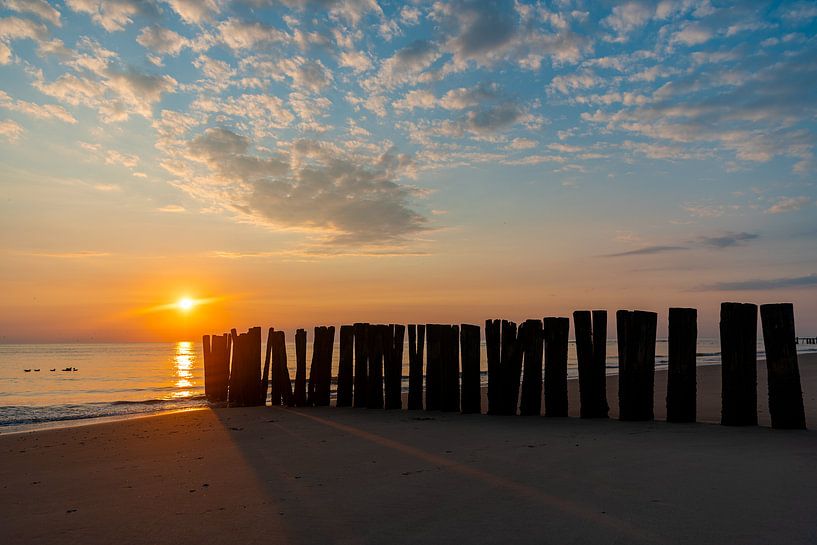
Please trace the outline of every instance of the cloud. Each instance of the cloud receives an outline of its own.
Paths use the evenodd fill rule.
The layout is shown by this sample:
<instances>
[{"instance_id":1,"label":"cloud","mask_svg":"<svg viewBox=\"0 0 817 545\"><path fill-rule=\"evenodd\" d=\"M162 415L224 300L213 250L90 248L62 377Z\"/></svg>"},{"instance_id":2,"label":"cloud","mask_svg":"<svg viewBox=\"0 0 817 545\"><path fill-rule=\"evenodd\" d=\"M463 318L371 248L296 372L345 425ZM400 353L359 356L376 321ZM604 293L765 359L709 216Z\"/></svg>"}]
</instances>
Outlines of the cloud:
<instances>
[{"instance_id":1,"label":"cloud","mask_svg":"<svg viewBox=\"0 0 817 545\"><path fill-rule=\"evenodd\" d=\"M162 212L169 213L183 213L187 211L183 206L179 205L166 205L161 207L157 208L157 210Z\"/></svg>"},{"instance_id":2,"label":"cloud","mask_svg":"<svg viewBox=\"0 0 817 545\"><path fill-rule=\"evenodd\" d=\"M18 141L24 132L23 127L13 120L0 120L0 137L12 143Z\"/></svg>"},{"instance_id":3,"label":"cloud","mask_svg":"<svg viewBox=\"0 0 817 545\"><path fill-rule=\"evenodd\" d=\"M766 211L767 213L774 214L778 214L800 210L805 205L809 204L811 201L811 197L802 196L798 197L781 197L770 207Z\"/></svg>"},{"instance_id":4,"label":"cloud","mask_svg":"<svg viewBox=\"0 0 817 545\"><path fill-rule=\"evenodd\" d=\"M697 23L692 23L686 25L680 30L672 35L670 39L670 45L681 44L690 46L703 44L713 38L713 31Z\"/></svg>"},{"instance_id":5,"label":"cloud","mask_svg":"<svg viewBox=\"0 0 817 545\"><path fill-rule=\"evenodd\" d=\"M418 76L440 57L440 52L435 44L426 40L415 40L405 47L399 50L392 56L383 61L376 76L363 82L363 86L369 90L375 90L381 87L389 89L417 80Z\"/></svg>"},{"instance_id":6,"label":"cloud","mask_svg":"<svg viewBox=\"0 0 817 545\"><path fill-rule=\"evenodd\" d=\"M8 9L22 13L30 13L35 15L41 19L57 27L61 27L60 12L44 0L4 0L3 4Z\"/></svg>"},{"instance_id":7,"label":"cloud","mask_svg":"<svg viewBox=\"0 0 817 545\"><path fill-rule=\"evenodd\" d=\"M53 104L38 104L18 99L14 99L4 92L0 90L0 108L20 112L39 119L56 119L71 124L76 124L77 120L61 106Z\"/></svg>"},{"instance_id":8,"label":"cloud","mask_svg":"<svg viewBox=\"0 0 817 545\"><path fill-rule=\"evenodd\" d=\"M21 254L33 257L64 259L78 259L93 258L106 257L114 255L108 252L90 251L81 250L83 251L56 252L50 251L39 251L21 252Z\"/></svg>"},{"instance_id":9,"label":"cloud","mask_svg":"<svg viewBox=\"0 0 817 545\"><path fill-rule=\"evenodd\" d=\"M287 33L276 28L259 22L246 22L231 17L224 21L219 23L217 27L221 41L233 50L255 49L261 47L265 47L271 44L285 42L289 39Z\"/></svg>"},{"instance_id":10,"label":"cloud","mask_svg":"<svg viewBox=\"0 0 817 545\"><path fill-rule=\"evenodd\" d=\"M617 35L616 41L626 41L631 33L641 28L650 20L654 13L648 6L640 2L627 2L613 7L611 14L602 21L602 25L610 27Z\"/></svg>"},{"instance_id":11,"label":"cloud","mask_svg":"<svg viewBox=\"0 0 817 545\"><path fill-rule=\"evenodd\" d=\"M75 12L88 14L92 20L108 32L120 31L133 22L134 16L147 14L154 15L159 12L151 0L66 0L66 5Z\"/></svg>"},{"instance_id":12,"label":"cloud","mask_svg":"<svg viewBox=\"0 0 817 545\"><path fill-rule=\"evenodd\" d=\"M212 16L220 12L220 0L165 0L180 17L185 22L193 24L199 24L211 20Z\"/></svg>"},{"instance_id":13,"label":"cloud","mask_svg":"<svg viewBox=\"0 0 817 545\"><path fill-rule=\"evenodd\" d=\"M9 64L11 61L11 50L7 44L0 42L0 65Z\"/></svg>"},{"instance_id":14,"label":"cloud","mask_svg":"<svg viewBox=\"0 0 817 545\"><path fill-rule=\"evenodd\" d=\"M15 17L7 17L5 18L0 18L0 39L8 41L19 39L29 39L37 41L46 39L49 35L48 29L45 25L26 19Z\"/></svg>"},{"instance_id":15,"label":"cloud","mask_svg":"<svg viewBox=\"0 0 817 545\"><path fill-rule=\"evenodd\" d=\"M662 245L656 245L654 246L648 246L628 251L604 255L603 257L623 257L647 255L652 255L673 252L689 250L689 248L684 246Z\"/></svg>"},{"instance_id":16,"label":"cloud","mask_svg":"<svg viewBox=\"0 0 817 545\"><path fill-rule=\"evenodd\" d=\"M140 45L157 53L162 54L177 55L181 50L190 45L190 41L172 30L155 25L143 28L136 40Z\"/></svg>"},{"instance_id":17,"label":"cloud","mask_svg":"<svg viewBox=\"0 0 817 545\"><path fill-rule=\"evenodd\" d=\"M755 233L741 232L736 233L730 232L722 235L714 236L703 236L698 238L697 242L704 246L714 248L727 248L741 245L746 242L758 239L759 235Z\"/></svg>"},{"instance_id":18,"label":"cloud","mask_svg":"<svg viewBox=\"0 0 817 545\"><path fill-rule=\"evenodd\" d=\"M313 93L318 93L333 81L333 76L330 70L319 60L306 59L306 58L299 56L289 58L281 59L278 64L279 70L284 74L291 79L293 87L309 91Z\"/></svg>"},{"instance_id":19,"label":"cloud","mask_svg":"<svg viewBox=\"0 0 817 545\"><path fill-rule=\"evenodd\" d=\"M412 166L411 159L391 149L370 158L346 154L331 144L312 140L299 140L292 143L287 150L262 157L252 153L250 140L225 128L210 128L189 142L189 158L207 166L213 177L209 191L202 188L200 178L192 177L182 187L200 198L215 191L222 195L232 195L230 208L239 215L257 223L279 229L288 229L310 233L326 245L366 246L398 243L426 229L426 219L408 206L414 191L395 180Z\"/></svg>"},{"instance_id":20,"label":"cloud","mask_svg":"<svg viewBox=\"0 0 817 545\"><path fill-rule=\"evenodd\" d=\"M817 287L817 274L810 274L805 276L776 278L770 279L754 279L739 281L719 282L701 286L697 289L703 291L761 291L791 288L804 288Z\"/></svg>"}]
</instances>

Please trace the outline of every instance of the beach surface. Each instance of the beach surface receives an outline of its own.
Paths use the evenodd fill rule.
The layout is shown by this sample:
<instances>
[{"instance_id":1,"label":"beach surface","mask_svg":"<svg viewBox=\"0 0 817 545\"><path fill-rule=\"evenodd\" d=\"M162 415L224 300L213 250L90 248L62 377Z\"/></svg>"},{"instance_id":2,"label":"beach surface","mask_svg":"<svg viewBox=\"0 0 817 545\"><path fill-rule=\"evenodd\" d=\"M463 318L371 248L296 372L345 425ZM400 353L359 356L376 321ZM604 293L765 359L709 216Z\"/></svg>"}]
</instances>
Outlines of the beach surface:
<instances>
[{"instance_id":1,"label":"beach surface","mask_svg":"<svg viewBox=\"0 0 817 545\"><path fill-rule=\"evenodd\" d=\"M0 435L0 544L230 543L234 544L389 543L657 543L722 544L817 543L817 431L789 431L768 429L765 363L758 368L759 427L731 428L720 425L720 366L698 367L698 424L663 423L666 373L656 372L656 422L506 417L433 412L379 411L327 407L302 409L269 408L198 410L79 427ZM799 357L808 425L817 428L817 355ZM617 377L607 377L611 417L617 414ZM570 382L571 415L578 415L578 383Z\"/></svg>"}]
</instances>

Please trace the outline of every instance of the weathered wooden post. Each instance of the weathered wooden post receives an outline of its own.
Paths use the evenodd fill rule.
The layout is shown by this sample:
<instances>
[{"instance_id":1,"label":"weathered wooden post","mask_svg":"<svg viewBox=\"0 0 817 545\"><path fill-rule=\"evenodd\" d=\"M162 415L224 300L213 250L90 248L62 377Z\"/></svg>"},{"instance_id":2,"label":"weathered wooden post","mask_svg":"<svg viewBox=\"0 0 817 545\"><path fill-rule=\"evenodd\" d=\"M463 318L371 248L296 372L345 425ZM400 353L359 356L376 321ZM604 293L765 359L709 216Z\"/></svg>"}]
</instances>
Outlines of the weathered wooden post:
<instances>
[{"instance_id":1,"label":"weathered wooden post","mask_svg":"<svg viewBox=\"0 0 817 545\"><path fill-rule=\"evenodd\" d=\"M580 399L580 418L607 418L609 409L606 393L606 311L589 311L581 310L573 313L579 379ZM597 356L594 351L597 346L603 352ZM599 328L599 332L594 332L594 324Z\"/></svg>"},{"instance_id":2,"label":"weathered wooden post","mask_svg":"<svg viewBox=\"0 0 817 545\"><path fill-rule=\"evenodd\" d=\"M501 414L501 337L500 320L494 319L490 319L485 321L486 341L486 352L488 372L488 390L487 394L488 402L488 414Z\"/></svg>"},{"instance_id":3,"label":"weathered wooden post","mask_svg":"<svg viewBox=\"0 0 817 545\"><path fill-rule=\"evenodd\" d=\"M323 378L322 375L323 354L327 332L327 328L323 326L315 326L314 331L312 357L310 366L308 387L307 392L307 405L312 406L319 406L318 399L321 388L320 384Z\"/></svg>"},{"instance_id":4,"label":"weathered wooden post","mask_svg":"<svg viewBox=\"0 0 817 545\"><path fill-rule=\"evenodd\" d=\"M425 325L409 325L408 335L409 339L409 382L408 405L409 410L423 410L423 357L425 338Z\"/></svg>"},{"instance_id":5,"label":"weathered wooden post","mask_svg":"<svg viewBox=\"0 0 817 545\"><path fill-rule=\"evenodd\" d=\"M502 336L501 360L500 364L501 374L501 414L506 415L516 415L518 406L522 361L522 355L521 344L518 336L516 323L510 321L502 320L501 326Z\"/></svg>"},{"instance_id":6,"label":"weathered wooden post","mask_svg":"<svg viewBox=\"0 0 817 545\"><path fill-rule=\"evenodd\" d=\"M272 348L271 370L272 380L272 405L276 406L281 405L290 406L294 405L294 398L292 390L292 385L288 369L287 358L285 333L282 331L274 331L271 338Z\"/></svg>"},{"instance_id":7,"label":"weathered wooden post","mask_svg":"<svg viewBox=\"0 0 817 545\"><path fill-rule=\"evenodd\" d=\"M266 346L266 353L264 363L264 368L261 381L261 394L259 399L260 405L266 405L266 400L269 389L269 378L271 357L272 345L272 339L274 328L269 328Z\"/></svg>"},{"instance_id":8,"label":"weathered wooden post","mask_svg":"<svg viewBox=\"0 0 817 545\"><path fill-rule=\"evenodd\" d=\"M234 327L231 331L231 342L232 348L229 381L228 406L233 407L240 406L240 400L243 390L241 382L243 378L242 368L243 369L244 336L238 334Z\"/></svg>"},{"instance_id":9,"label":"weathered wooden post","mask_svg":"<svg viewBox=\"0 0 817 545\"><path fill-rule=\"evenodd\" d=\"M367 408L374 409L384 409L383 386L383 343L381 326L372 324L367 329L367 351L368 357L367 390Z\"/></svg>"},{"instance_id":10,"label":"weathered wooden post","mask_svg":"<svg viewBox=\"0 0 817 545\"><path fill-rule=\"evenodd\" d=\"M321 353L321 359L319 388L316 393L317 401L317 405L322 406L329 406L331 397L332 359L334 346L335 330L334 326L325 327L324 341Z\"/></svg>"},{"instance_id":11,"label":"weathered wooden post","mask_svg":"<svg viewBox=\"0 0 817 545\"><path fill-rule=\"evenodd\" d=\"M569 333L569 318L547 317L543 321L544 351L545 362L544 381L545 416L552 417L568 417L568 395L567 372Z\"/></svg>"},{"instance_id":12,"label":"weathered wooden post","mask_svg":"<svg viewBox=\"0 0 817 545\"><path fill-rule=\"evenodd\" d=\"M306 405L306 355L307 337L305 329L297 329L295 336L296 360L296 374L293 400L295 407L301 407Z\"/></svg>"},{"instance_id":13,"label":"weathered wooden post","mask_svg":"<svg viewBox=\"0 0 817 545\"><path fill-rule=\"evenodd\" d=\"M606 360L607 338L607 310L592 310L593 361L592 372L594 378L593 382L595 386L598 411L599 415L604 418L608 417L609 409L606 386Z\"/></svg>"},{"instance_id":14,"label":"weathered wooden post","mask_svg":"<svg viewBox=\"0 0 817 545\"><path fill-rule=\"evenodd\" d=\"M726 302L721 304L720 328L722 371L722 424L738 426L745 425L757 425L757 305Z\"/></svg>"},{"instance_id":15,"label":"weathered wooden post","mask_svg":"<svg viewBox=\"0 0 817 545\"><path fill-rule=\"evenodd\" d=\"M462 324L460 328L460 347L462 366L461 397L461 412L465 414L472 413L481 413L480 357L480 327L476 325Z\"/></svg>"},{"instance_id":16,"label":"weathered wooden post","mask_svg":"<svg viewBox=\"0 0 817 545\"><path fill-rule=\"evenodd\" d=\"M668 356L667 391L666 402L668 422L696 422L696 363L697 341L697 310L692 308L670 308L668 316Z\"/></svg>"},{"instance_id":17,"label":"weathered wooden post","mask_svg":"<svg viewBox=\"0 0 817 545\"><path fill-rule=\"evenodd\" d=\"M441 330L441 377L440 408L444 411L451 412L460 411L459 370L459 326L455 325L442 325Z\"/></svg>"},{"instance_id":18,"label":"weathered wooden post","mask_svg":"<svg viewBox=\"0 0 817 545\"><path fill-rule=\"evenodd\" d=\"M425 393L425 406L426 410L441 410L440 397L440 393L442 388L441 381L441 358L442 326L437 324L429 324L426 326L427 338L426 390Z\"/></svg>"},{"instance_id":19,"label":"weathered wooden post","mask_svg":"<svg viewBox=\"0 0 817 545\"><path fill-rule=\"evenodd\" d=\"M803 399L796 348L793 304L787 303L761 305L760 309L766 357L768 380L769 409L773 428L788 429L806 429Z\"/></svg>"},{"instance_id":20,"label":"weathered wooden post","mask_svg":"<svg viewBox=\"0 0 817 545\"><path fill-rule=\"evenodd\" d=\"M210 375L210 390L211 394L208 394L208 401L215 403L222 403L227 401L228 397L228 393L230 369L230 359L231 337L228 333L221 335L212 335L210 353L207 366L210 370L205 372Z\"/></svg>"},{"instance_id":21,"label":"weathered wooden post","mask_svg":"<svg viewBox=\"0 0 817 545\"><path fill-rule=\"evenodd\" d=\"M384 331L384 369L385 395L384 408L388 410L398 409L402 409L402 371L403 349L405 334L405 326L400 324L390 324Z\"/></svg>"},{"instance_id":22,"label":"weathered wooden post","mask_svg":"<svg viewBox=\"0 0 817 545\"><path fill-rule=\"evenodd\" d=\"M539 416L541 412L542 389L543 383L543 336L542 321L533 319L529 319L524 322L520 328L520 340L524 354L524 372L522 380L522 388L520 406L520 415L527 416Z\"/></svg>"},{"instance_id":23,"label":"weathered wooden post","mask_svg":"<svg viewBox=\"0 0 817 545\"><path fill-rule=\"evenodd\" d=\"M211 380L212 382L211 355L211 342L210 335L203 335L202 339L203 351L204 380L205 388L205 396L208 401L212 401L213 394Z\"/></svg>"},{"instance_id":24,"label":"weathered wooden post","mask_svg":"<svg viewBox=\"0 0 817 545\"><path fill-rule=\"evenodd\" d=\"M367 397L368 351L367 331L370 324L364 323L354 323L354 348L355 358L354 369L355 373L354 378L354 384L353 407L358 408L365 408L367 405Z\"/></svg>"},{"instance_id":25,"label":"weathered wooden post","mask_svg":"<svg viewBox=\"0 0 817 545\"><path fill-rule=\"evenodd\" d=\"M652 312L619 310L616 314L619 352L619 419L633 421L650 420L654 419L654 386L655 346L657 322L657 314Z\"/></svg>"},{"instance_id":26,"label":"weathered wooden post","mask_svg":"<svg viewBox=\"0 0 817 545\"><path fill-rule=\"evenodd\" d=\"M250 406L256 406L261 404L261 389L262 383L261 376L262 354L262 331L261 327L253 327L248 331L249 349L248 355L249 359L247 366L246 399L245 403Z\"/></svg>"},{"instance_id":27,"label":"weathered wooden post","mask_svg":"<svg viewBox=\"0 0 817 545\"><path fill-rule=\"evenodd\" d=\"M341 325L339 335L339 360L337 384L337 389L336 406L341 407L347 407L352 405L353 395L353 379L354 329L353 325Z\"/></svg>"}]
</instances>

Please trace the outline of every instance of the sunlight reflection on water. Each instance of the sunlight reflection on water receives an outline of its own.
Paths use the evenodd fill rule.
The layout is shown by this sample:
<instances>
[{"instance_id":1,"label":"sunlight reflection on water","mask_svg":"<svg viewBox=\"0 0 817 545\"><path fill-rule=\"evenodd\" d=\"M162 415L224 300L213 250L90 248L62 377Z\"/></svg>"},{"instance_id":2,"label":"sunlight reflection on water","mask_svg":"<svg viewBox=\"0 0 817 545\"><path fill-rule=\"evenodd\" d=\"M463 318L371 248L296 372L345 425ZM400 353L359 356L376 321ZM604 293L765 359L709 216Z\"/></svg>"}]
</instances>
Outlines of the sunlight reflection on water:
<instances>
[{"instance_id":1,"label":"sunlight reflection on water","mask_svg":"<svg viewBox=\"0 0 817 545\"><path fill-rule=\"evenodd\" d=\"M184 341L176 343L176 350L174 358L175 373L178 380L175 383L175 387L179 389L173 393L173 398L186 398L191 396L192 392L188 389L192 387L191 377L194 360L196 355L193 346L191 342Z\"/></svg>"}]
</instances>

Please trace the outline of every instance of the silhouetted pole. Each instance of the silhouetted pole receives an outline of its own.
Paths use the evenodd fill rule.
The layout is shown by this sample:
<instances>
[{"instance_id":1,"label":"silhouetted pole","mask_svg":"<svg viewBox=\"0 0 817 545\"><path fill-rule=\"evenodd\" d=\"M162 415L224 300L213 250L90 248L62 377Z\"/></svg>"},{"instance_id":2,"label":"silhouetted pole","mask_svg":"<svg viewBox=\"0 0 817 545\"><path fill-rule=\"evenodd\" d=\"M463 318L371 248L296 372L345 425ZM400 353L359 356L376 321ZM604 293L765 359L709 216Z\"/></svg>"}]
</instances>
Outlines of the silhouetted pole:
<instances>
[{"instance_id":1,"label":"silhouetted pole","mask_svg":"<svg viewBox=\"0 0 817 545\"><path fill-rule=\"evenodd\" d=\"M205 379L206 385L209 375L210 393L206 394L209 402L214 403L222 403L228 400L228 393L229 379L231 338L229 334L212 335L211 339L211 344L205 370L206 375Z\"/></svg>"},{"instance_id":2,"label":"silhouetted pole","mask_svg":"<svg viewBox=\"0 0 817 545\"><path fill-rule=\"evenodd\" d=\"M520 344L517 334L517 326L514 322L502 320L501 326L502 336L501 343L502 347L501 352L500 372L501 394L501 415L516 415L518 403L522 361L522 353Z\"/></svg>"},{"instance_id":3,"label":"silhouetted pole","mask_svg":"<svg viewBox=\"0 0 817 545\"><path fill-rule=\"evenodd\" d=\"M347 407L352 405L353 395L353 366L354 344L354 327L351 325L341 325L339 335L339 360L337 386L336 406L341 407Z\"/></svg>"},{"instance_id":4,"label":"silhouetted pole","mask_svg":"<svg viewBox=\"0 0 817 545\"><path fill-rule=\"evenodd\" d=\"M320 379L316 393L316 404L320 406L326 406L330 405L331 393L331 367L334 344L335 330L335 326L329 326L324 328L324 336L321 353L320 368Z\"/></svg>"},{"instance_id":5,"label":"silhouetted pole","mask_svg":"<svg viewBox=\"0 0 817 545\"><path fill-rule=\"evenodd\" d=\"M480 327L476 325L462 324L460 328L460 347L462 367L461 396L461 412L465 414L470 413L481 413L480 359Z\"/></svg>"},{"instance_id":6,"label":"silhouetted pole","mask_svg":"<svg viewBox=\"0 0 817 545\"><path fill-rule=\"evenodd\" d=\"M488 372L488 389L487 393L488 405L487 414L501 414L501 337L500 320L492 320L490 319L485 321L486 341L486 352Z\"/></svg>"},{"instance_id":7,"label":"silhouetted pole","mask_svg":"<svg viewBox=\"0 0 817 545\"><path fill-rule=\"evenodd\" d=\"M272 404L290 406L294 405L294 398L292 390L292 385L287 362L286 342L285 333L282 331L274 331L271 338L272 346L272 363L271 367L272 381Z\"/></svg>"},{"instance_id":8,"label":"silhouetted pole","mask_svg":"<svg viewBox=\"0 0 817 545\"><path fill-rule=\"evenodd\" d=\"M607 418L609 409L606 396L606 370L605 366L606 352L606 311L589 311L583 310L573 312L574 322L575 340L578 364L580 399L580 418ZM595 347L604 350L604 354L595 355ZM594 321L599 329L598 333L593 330Z\"/></svg>"},{"instance_id":9,"label":"silhouetted pole","mask_svg":"<svg viewBox=\"0 0 817 545\"><path fill-rule=\"evenodd\" d=\"M319 388L318 384L321 379L321 361L326 327L321 326L314 326L312 358L310 365L308 386L307 389L307 406L313 406L317 405L317 397Z\"/></svg>"},{"instance_id":10,"label":"silhouetted pole","mask_svg":"<svg viewBox=\"0 0 817 545\"><path fill-rule=\"evenodd\" d=\"M411 324L408 329L409 347L409 377L408 410L423 410L423 361L425 337L425 325L415 325Z\"/></svg>"},{"instance_id":11,"label":"silhouetted pole","mask_svg":"<svg viewBox=\"0 0 817 545\"><path fill-rule=\"evenodd\" d=\"M441 381L441 358L442 326L437 324L429 324L426 326L427 338L427 352L425 406L426 410L441 410L440 397L440 393L442 388Z\"/></svg>"},{"instance_id":12,"label":"silhouetted pole","mask_svg":"<svg viewBox=\"0 0 817 545\"><path fill-rule=\"evenodd\" d=\"M667 391L666 402L668 422L696 422L696 363L697 341L697 310L692 308L670 308L668 316L668 356Z\"/></svg>"},{"instance_id":13,"label":"silhouetted pole","mask_svg":"<svg viewBox=\"0 0 817 545\"><path fill-rule=\"evenodd\" d=\"M374 409L384 409L383 388L383 343L381 326L372 324L367 329L368 374L367 375L367 408Z\"/></svg>"},{"instance_id":14,"label":"silhouetted pole","mask_svg":"<svg viewBox=\"0 0 817 545\"><path fill-rule=\"evenodd\" d=\"M241 385L242 375L244 343L244 338L238 334L234 327L231 331L231 342L232 348L229 381L228 406L240 406L240 400L242 389Z\"/></svg>"},{"instance_id":15,"label":"silhouetted pole","mask_svg":"<svg viewBox=\"0 0 817 545\"><path fill-rule=\"evenodd\" d=\"M607 336L607 310L592 310L592 317L593 359L593 364L591 373L596 393L595 395L599 417L606 418L609 412L609 406L607 398L606 379L606 358Z\"/></svg>"},{"instance_id":16,"label":"silhouetted pole","mask_svg":"<svg viewBox=\"0 0 817 545\"><path fill-rule=\"evenodd\" d=\"M568 395L567 372L569 333L569 318L548 317L543 319L544 352L545 366L544 377L544 386L545 416L552 417L568 417Z\"/></svg>"},{"instance_id":17,"label":"silhouetted pole","mask_svg":"<svg viewBox=\"0 0 817 545\"><path fill-rule=\"evenodd\" d=\"M297 329L295 336L296 362L296 374L293 400L296 407L301 407L306 405L306 357L307 335L305 329Z\"/></svg>"},{"instance_id":18,"label":"silhouetted pole","mask_svg":"<svg viewBox=\"0 0 817 545\"><path fill-rule=\"evenodd\" d=\"M441 355L440 408L444 411L451 412L460 411L459 400L459 326L444 325L440 326L441 336Z\"/></svg>"},{"instance_id":19,"label":"silhouetted pole","mask_svg":"<svg viewBox=\"0 0 817 545\"><path fill-rule=\"evenodd\" d=\"M367 402L368 346L367 336L368 324L364 323L354 323L354 350L355 356L354 369L355 373L354 378L354 384L353 407L358 408L366 408Z\"/></svg>"},{"instance_id":20,"label":"silhouetted pole","mask_svg":"<svg viewBox=\"0 0 817 545\"><path fill-rule=\"evenodd\" d=\"M619 419L633 421L652 420L654 416L654 386L655 346L657 322L657 314L652 312L619 310L616 314L619 352Z\"/></svg>"},{"instance_id":21,"label":"silhouetted pole","mask_svg":"<svg viewBox=\"0 0 817 545\"><path fill-rule=\"evenodd\" d=\"M389 353L388 358L384 358L384 369L385 395L384 408L389 410L396 409L402 409L402 372L403 350L405 335L405 326L400 324L392 324L387 327L387 335L384 330L385 340L383 345L388 348L383 351Z\"/></svg>"},{"instance_id":22,"label":"silhouetted pole","mask_svg":"<svg viewBox=\"0 0 817 545\"><path fill-rule=\"evenodd\" d=\"M203 335L202 339L203 353L204 376L205 392L205 396L209 402L213 396L211 383L212 377L212 370L210 369L211 361L211 344L210 335Z\"/></svg>"},{"instance_id":23,"label":"silhouetted pole","mask_svg":"<svg viewBox=\"0 0 817 545\"><path fill-rule=\"evenodd\" d=\"M784 429L806 429L803 400L795 340L795 329L793 307L791 303L761 305L760 309L767 364L769 407L772 427Z\"/></svg>"},{"instance_id":24,"label":"silhouetted pole","mask_svg":"<svg viewBox=\"0 0 817 545\"><path fill-rule=\"evenodd\" d=\"M269 328L266 346L266 351L261 382L261 389L260 404L265 406L269 387L269 380L272 345L272 339L274 328ZM274 398L274 391L273 393L273 400Z\"/></svg>"},{"instance_id":25,"label":"silhouetted pole","mask_svg":"<svg viewBox=\"0 0 817 545\"><path fill-rule=\"evenodd\" d=\"M543 377L543 338L542 321L530 319L524 322L520 329L520 340L524 353L524 373L522 381L522 388L520 406L520 414L524 416L540 416L541 408Z\"/></svg>"},{"instance_id":26,"label":"silhouetted pole","mask_svg":"<svg viewBox=\"0 0 817 545\"><path fill-rule=\"evenodd\" d=\"M745 425L757 425L757 305L726 302L721 304L720 323L721 355L722 365L722 424L738 426Z\"/></svg>"}]
</instances>

